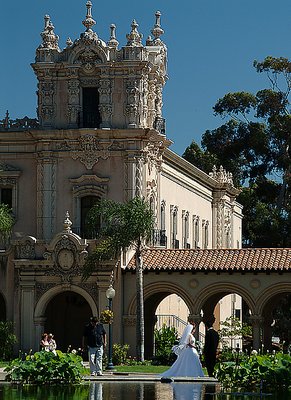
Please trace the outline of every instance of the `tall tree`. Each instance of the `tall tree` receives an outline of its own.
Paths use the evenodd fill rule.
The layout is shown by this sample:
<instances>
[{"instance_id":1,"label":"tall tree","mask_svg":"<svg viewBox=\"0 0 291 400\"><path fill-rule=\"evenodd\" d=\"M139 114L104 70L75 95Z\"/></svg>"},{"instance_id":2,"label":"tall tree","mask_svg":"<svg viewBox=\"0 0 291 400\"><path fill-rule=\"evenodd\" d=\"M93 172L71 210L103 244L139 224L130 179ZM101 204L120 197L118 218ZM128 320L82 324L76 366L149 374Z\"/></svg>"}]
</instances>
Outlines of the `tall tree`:
<instances>
[{"instance_id":1,"label":"tall tree","mask_svg":"<svg viewBox=\"0 0 291 400\"><path fill-rule=\"evenodd\" d=\"M111 200L103 200L99 203L95 204L88 214L88 223L92 230L96 230L96 223L102 222L97 236L98 242L95 250L87 258L84 268L84 278L86 278L103 262L112 259L119 260L121 251L130 248L135 248L136 282L136 299L137 306L136 313L137 317L136 326L137 359L144 362L144 310L143 287L143 274L142 251L143 246L147 240L151 237L154 224L154 215L148 203L142 198L136 197L125 203L118 203Z\"/></svg>"},{"instance_id":2,"label":"tall tree","mask_svg":"<svg viewBox=\"0 0 291 400\"><path fill-rule=\"evenodd\" d=\"M257 247L278 246L291 246L291 224L290 195L291 173L291 113L290 102L291 80L291 62L285 58L266 57L262 62L255 61L254 66L258 73L266 73L270 87L259 91L255 94L244 92L229 93L217 101L214 107L215 114L228 119L223 125L213 130L207 130L202 137L201 145L203 150L197 151L193 143L187 148L183 156L190 162L196 163L208 173L211 169L208 162L211 156L216 158L217 162L233 173L235 184L242 187L242 192L238 199L244 206L243 235L244 245ZM204 152L204 161L201 163L202 156L200 151Z\"/></svg>"}]
</instances>

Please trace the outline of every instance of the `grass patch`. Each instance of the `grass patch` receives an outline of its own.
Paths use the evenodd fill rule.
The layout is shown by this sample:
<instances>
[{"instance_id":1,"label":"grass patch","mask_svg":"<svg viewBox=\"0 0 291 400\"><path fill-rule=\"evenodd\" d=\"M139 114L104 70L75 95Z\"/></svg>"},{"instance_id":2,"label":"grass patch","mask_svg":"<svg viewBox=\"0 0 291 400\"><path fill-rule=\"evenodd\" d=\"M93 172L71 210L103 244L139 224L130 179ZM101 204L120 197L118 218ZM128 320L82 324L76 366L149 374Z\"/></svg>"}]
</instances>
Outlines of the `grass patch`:
<instances>
[{"instance_id":1,"label":"grass patch","mask_svg":"<svg viewBox=\"0 0 291 400\"><path fill-rule=\"evenodd\" d=\"M158 374L162 373L168 369L169 369L169 366L155 365L131 365L133 366L127 365L120 365L115 367L115 368L117 372L138 373L147 373Z\"/></svg>"}]
</instances>

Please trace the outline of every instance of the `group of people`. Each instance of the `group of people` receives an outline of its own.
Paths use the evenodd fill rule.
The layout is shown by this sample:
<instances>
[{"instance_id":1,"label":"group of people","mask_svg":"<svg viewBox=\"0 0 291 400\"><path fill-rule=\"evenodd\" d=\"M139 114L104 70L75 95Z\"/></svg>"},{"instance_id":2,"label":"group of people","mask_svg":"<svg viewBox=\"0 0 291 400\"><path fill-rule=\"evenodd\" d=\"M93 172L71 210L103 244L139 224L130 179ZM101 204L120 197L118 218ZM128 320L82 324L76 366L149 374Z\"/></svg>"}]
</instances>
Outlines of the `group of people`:
<instances>
[{"instance_id":1,"label":"group of people","mask_svg":"<svg viewBox=\"0 0 291 400\"><path fill-rule=\"evenodd\" d=\"M177 355L177 359L170 368L162 374L162 378L168 378L177 376L198 377L203 377L204 375L198 352L195 345L195 339L194 335L195 331L195 325L193 322L189 322L184 331L179 341L178 345L173 346L173 352ZM206 332L205 336L204 355L205 364L209 377L214 377L214 369L216 361L216 356L219 339L218 333L214 330L213 325L214 320L205 322Z\"/></svg>"},{"instance_id":2,"label":"group of people","mask_svg":"<svg viewBox=\"0 0 291 400\"><path fill-rule=\"evenodd\" d=\"M53 352L55 355L57 346L56 342L52 333L44 333L43 332L42 337L40 344L41 350Z\"/></svg>"},{"instance_id":3,"label":"group of people","mask_svg":"<svg viewBox=\"0 0 291 400\"><path fill-rule=\"evenodd\" d=\"M170 368L160 376L163 378L179 376L196 377L203 377L204 375L198 352L195 345L195 323L190 321L186 327L177 345L173 346L173 350L177 356L176 360ZM106 346L106 332L102 324L99 322L97 317L91 317L89 322L84 329L82 343L82 348L87 347L89 360L90 372L92 376L98 375L102 375L102 361L104 349ZM213 377L216 360L216 356L219 339L218 333L214 330L213 325L214 320L205 322L206 329L204 351L204 358L205 364L209 377ZM56 352L57 346L52 334L43 333L40 345L42 350Z\"/></svg>"}]
</instances>

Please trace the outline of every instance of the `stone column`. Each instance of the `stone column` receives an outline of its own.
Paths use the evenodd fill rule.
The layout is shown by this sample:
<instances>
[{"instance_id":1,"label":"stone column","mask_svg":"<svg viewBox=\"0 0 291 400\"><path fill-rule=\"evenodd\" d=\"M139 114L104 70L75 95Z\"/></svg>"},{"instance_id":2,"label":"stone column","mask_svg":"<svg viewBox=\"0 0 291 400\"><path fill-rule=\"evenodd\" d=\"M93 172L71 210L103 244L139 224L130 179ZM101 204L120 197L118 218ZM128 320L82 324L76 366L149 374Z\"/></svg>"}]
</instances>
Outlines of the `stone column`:
<instances>
[{"instance_id":1,"label":"stone column","mask_svg":"<svg viewBox=\"0 0 291 400\"><path fill-rule=\"evenodd\" d=\"M202 322L202 318L200 314L190 314L188 319L190 323L194 323L196 328L194 336L195 338L195 340L200 341L199 334L200 323Z\"/></svg>"},{"instance_id":2,"label":"stone column","mask_svg":"<svg viewBox=\"0 0 291 400\"><path fill-rule=\"evenodd\" d=\"M102 120L100 127L103 128L110 128L111 126L111 122L113 109L112 104L112 87L113 81L107 76L108 72L108 70L106 74L106 71L102 71L103 75L102 74L102 79L100 79L99 84L100 85L98 89L99 95L99 109L101 116L101 122Z\"/></svg>"},{"instance_id":3,"label":"stone column","mask_svg":"<svg viewBox=\"0 0 291 400\"><path fill-rule=\"evenodd\" d=\"M46 321L46 317L42 316L43 317L38 317L34 318L34 324L35 328L34 331L35 335L34 340L34 345L33 350L35 351L39 351L40 345L41 337L44 332L44 325Z\"/></svg>"},{"instance_id":4,"label":"stone column","mask_svg":"<svg viewBox=\"0 0 291 400\"><path fill-rule=\"evenodd\" d=\"M272 315L271 315L267 317L264 317L263 326L263 337L264 351L268 350L271 351L272 349L272 327L271 325L273 321Z\"/></svg>"},{"instance_id":5,"label":"stone column","mask_svg":"<svg viewBox=\"0 0 291 400\"><path fill-rule=\"evenodd\" d=\"M41 152L37 167L37 234L39 239L50 240L56 232L56 160L52 159L50 152Z\"/></svg>"},{"instance_id":6,"label":"stone column","mask_svg":"<svg viewBox=\"0 0 291 400\"><path fill-rule=\"evenodd\" d=\"M21 319L20 328L20 347L24 352L28 352L35 349L35 335L33 334L34 330L34 296L35 284L30 277L20 276L20 308L21 310L20 315Z\"/></svg>"},{"instance_id":7,"label":"stone column","mask_svg":"<svg viewBox=\"0 0 291 400\"><path fill-rule=\"evenodd\" d=\"M123 315L123 326L124 332L123 336L124 340L124 343L129 344L130 348L129 349L129 354L132 356L136 356L136 314L134 315Z\"/></svg>"},{"instance_id":8,"label":"stone column","mask_svg":"<svg viewBox=\"0 0 291 400\"><path fill-rule=\"evenodd\" d=\"M135 161L135 157L133 154L129 154L124 164L124 197L125 201L127 201L131 199L135 196L135 172L136 168Z\"/></svg>"},{"instance_id":9,"label":"stone column","mask_svg":"<svg viewBox=\"0 0 291 400\"><path fill-rule=\"evenodd\" d=\"M261 327L263 320L264 319L260 316L258 315L254 315L250 317L250 321L252 325L253 346L253 349L258 351L260 349L261 345Z\"/></svg>"},{"instance_id":10,"label":"stone column","mask_svg":"<svg viewBox=\"0 0 291 400\"><path fill-rule=\"evenodd\" d=\"M98 304L97 304L99 316L101 311L107 309L108 304L108 300L106 296L106 290L109 288L111 271L107 271L109 272L103 272L105 273L98 272L97 282L96 282L98 294L97 296L98 300Z\"/></svg>"}]
</instances>

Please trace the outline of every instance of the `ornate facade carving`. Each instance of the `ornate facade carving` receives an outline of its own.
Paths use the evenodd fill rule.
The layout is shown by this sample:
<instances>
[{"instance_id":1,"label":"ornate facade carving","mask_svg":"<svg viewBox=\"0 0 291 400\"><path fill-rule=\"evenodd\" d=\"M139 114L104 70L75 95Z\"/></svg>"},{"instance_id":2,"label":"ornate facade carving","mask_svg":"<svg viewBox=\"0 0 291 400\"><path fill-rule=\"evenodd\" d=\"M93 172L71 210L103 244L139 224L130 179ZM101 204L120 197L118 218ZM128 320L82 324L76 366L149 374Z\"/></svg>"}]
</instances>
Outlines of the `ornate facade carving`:
<instances>
[{"instance_id":1,"label":"ornate facade carving","mask_svg":"<svg viewBox=\"0 0 291 400\"><path fill-rule=\"evenodd\" d=\"M94 165L98 162L100 158L107 159L109 156L108 145L105 149L96 138L94 135L87 134L79 138L79 149L72 152L72 158L79 161L84 164L87 169L92 169Z\"/></svg>"},{"instance_id":2,"label":"ornate facade carving","mask_svg":"<svg viewBox=\"0 0 291 400\"><path fill-rule=\"evenodd\" d=\"M209 175L219 183L222 184L227 184L231 186L233 186L233 182L232 173L228 172L221 166L220 166L218 170L217 170L216 166L213 166L213 170Z\"/></svg>"},{"instance_id":3,"label":"ornate facade carving","mask_svg":"<svg viewBox=\"0 0 291 400\"><path fill-rule=\"evenodd\" d=\"M140 93L139 86L137 79L133 79L131 78L126 80L126 85L127 103L125 109L125 114L127 118L128 122L128 127L134 127L138 126L137 115L138 117L139 103L139 97Z\"/></svg>"},{"instance_id":4,"label":"ornate facade carving","mask_svg":"<svg viewBox=\"0 0 291 400\"><path fill-rule=\"evenodd\" d=\"M35 259L36 255L35 248L36 239L31 237L27 237L23 239L18 241L14 241L15 257L17 259Z\"/></svg>"},{"instance_id":5,"label":"ornate facade carving","mask_svg":"<svg viewBox=\"0 0 291 400\"><path fill-rule=\"evenodd\" d=\"M136 166L135 171L135 196L139 196L138 197L142 196L143 190L143 175L142 158L140 157L136 157L136 161L135 166Z\"/></svg>"}]
</instances>

